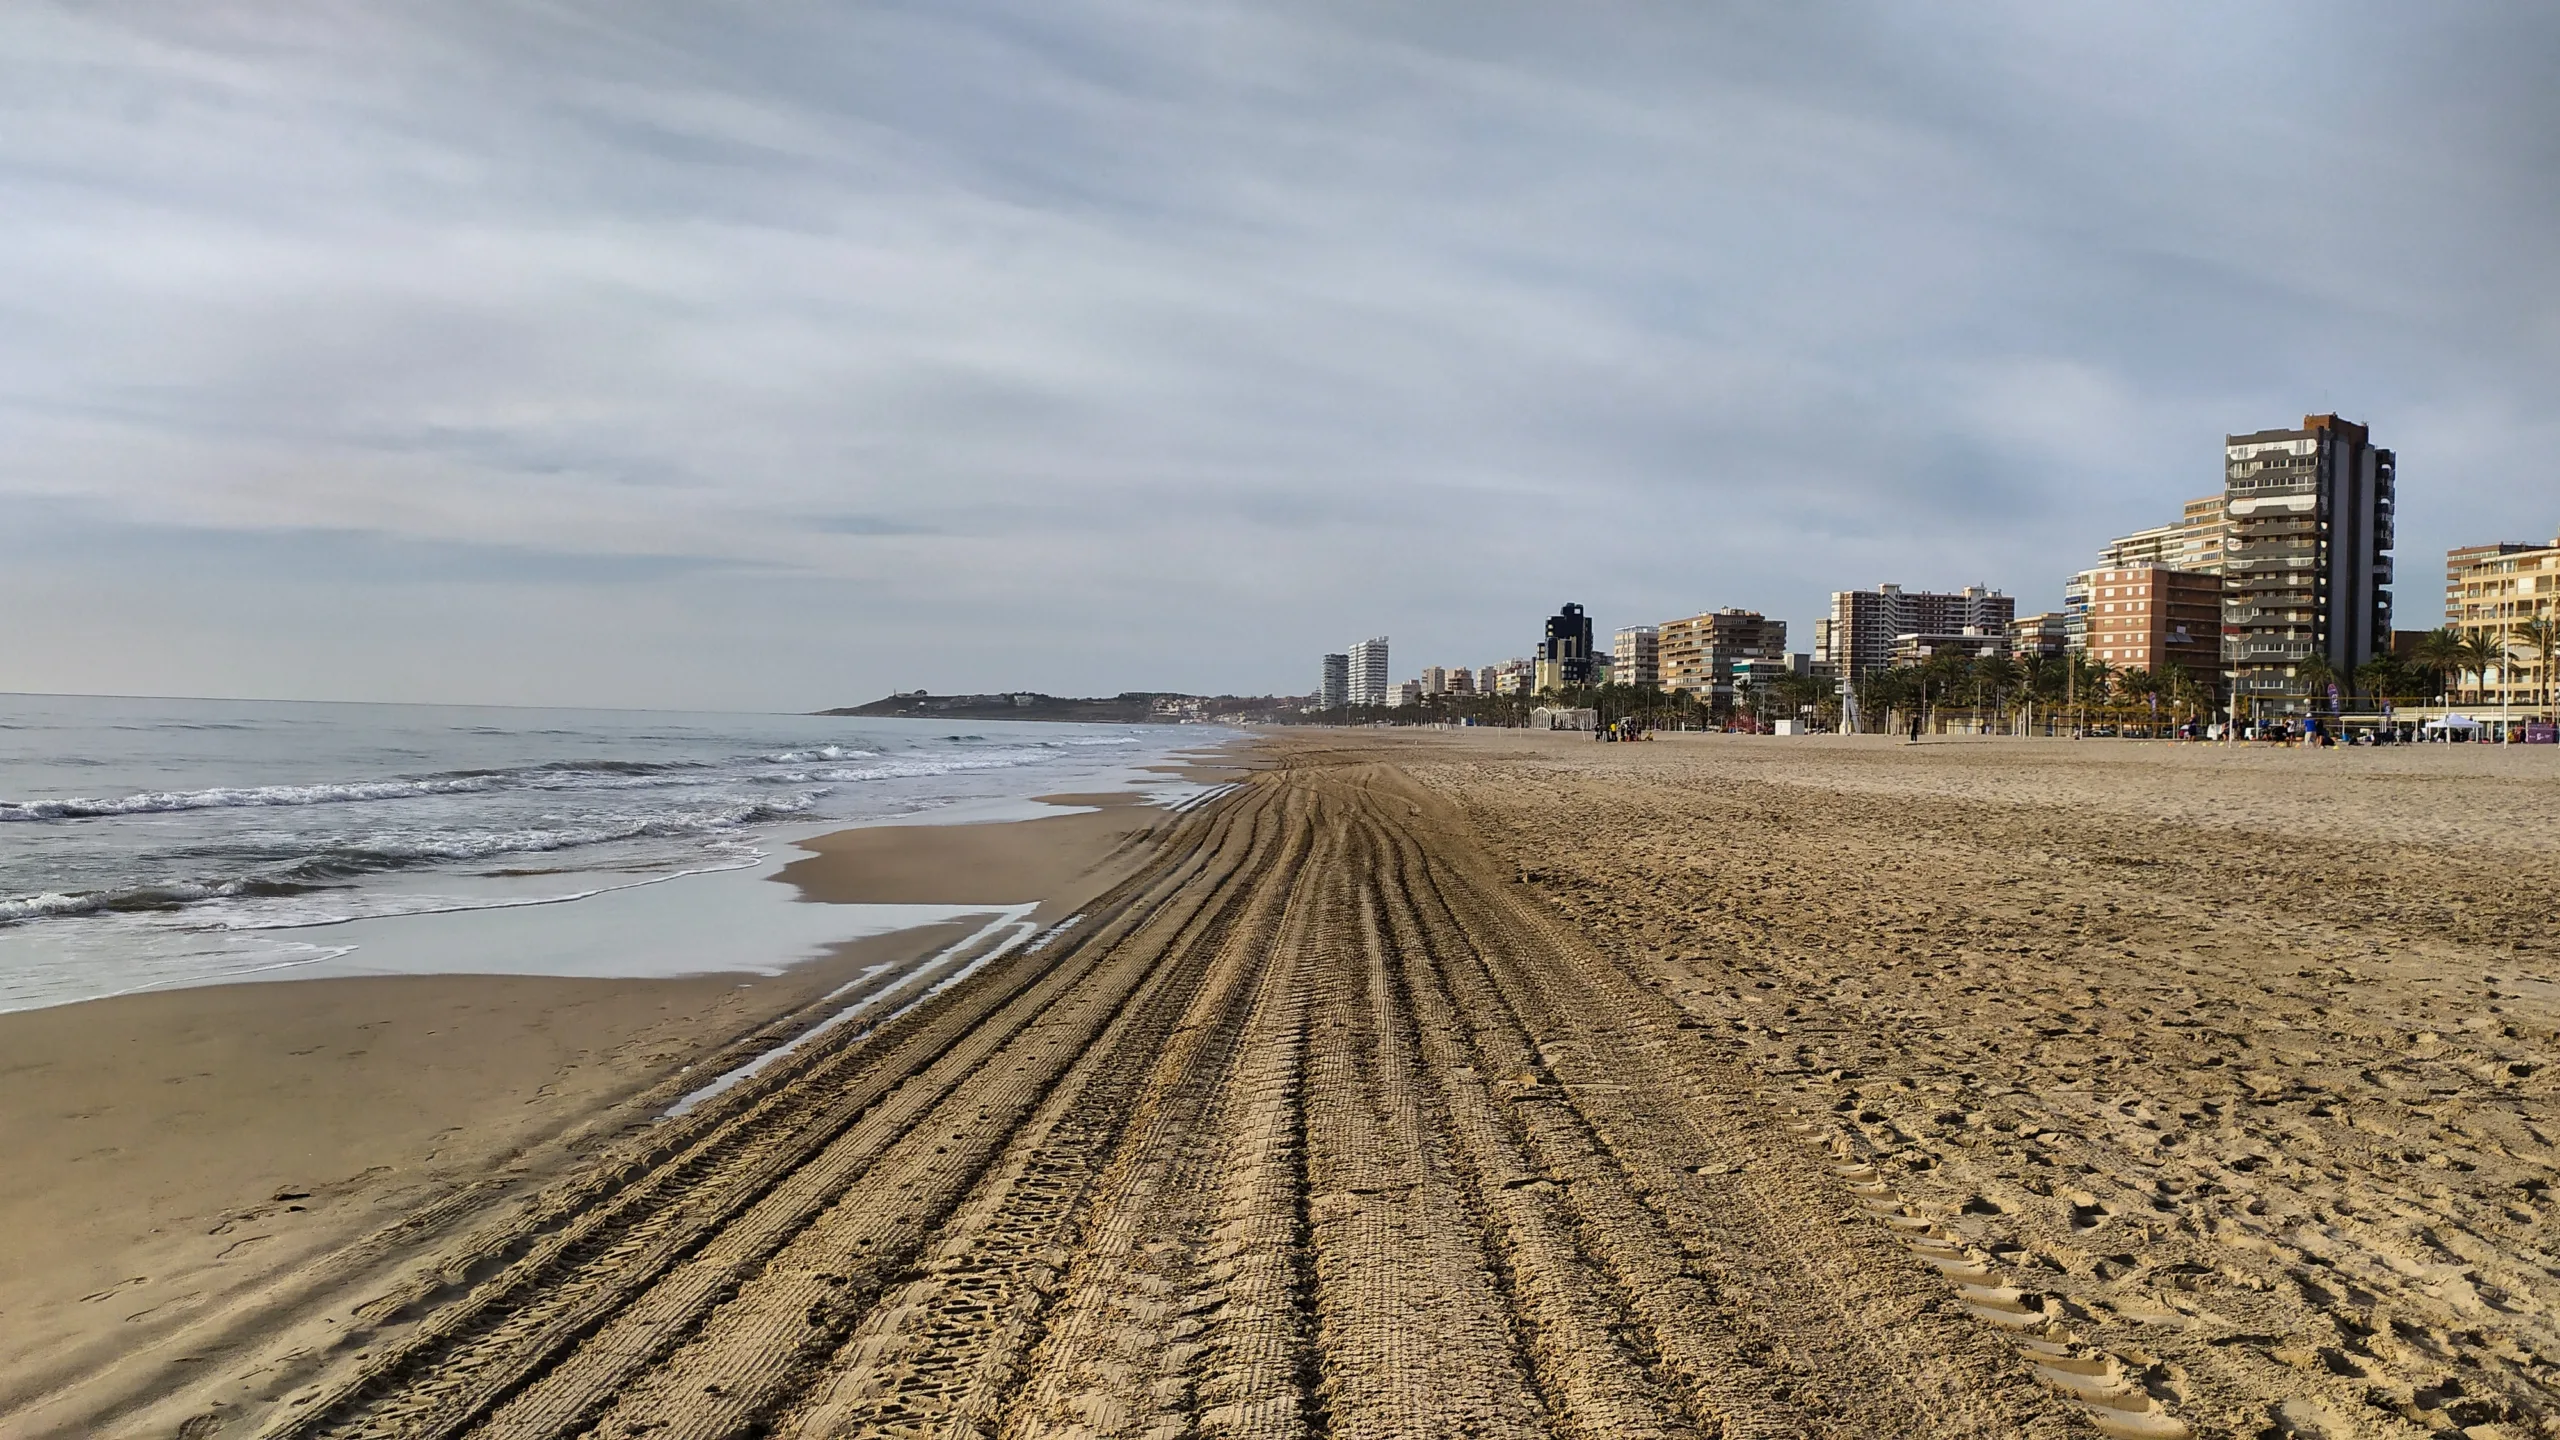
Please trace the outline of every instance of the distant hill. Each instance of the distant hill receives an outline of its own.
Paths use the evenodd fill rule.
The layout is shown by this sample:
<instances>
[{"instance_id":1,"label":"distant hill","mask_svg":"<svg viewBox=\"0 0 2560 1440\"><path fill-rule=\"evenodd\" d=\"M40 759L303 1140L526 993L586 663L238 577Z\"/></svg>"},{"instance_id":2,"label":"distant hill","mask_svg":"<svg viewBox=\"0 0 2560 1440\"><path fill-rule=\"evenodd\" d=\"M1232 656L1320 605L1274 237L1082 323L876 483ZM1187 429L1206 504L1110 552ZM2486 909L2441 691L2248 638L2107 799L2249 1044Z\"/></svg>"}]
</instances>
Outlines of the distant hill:
<instances>
[{"instance_id":1,"label":"distant hill","mask_svg":"<svg viewBox=\"0 0 2560 1440\"><path fill-rule=\"evenodd\" d=\"M915 689L844 710L819 710L819 715L862 715L866 717L909 717L913 720L1077 720L1104 725L1177 725L1185 720L1203 720L1217 703L1195 694L1169 694L1151 689L1131 689L1104 700L1080 700L1060 694L1041 694L1024 689L1006 694L934 694Z\"/></svg>"}]
</instances>

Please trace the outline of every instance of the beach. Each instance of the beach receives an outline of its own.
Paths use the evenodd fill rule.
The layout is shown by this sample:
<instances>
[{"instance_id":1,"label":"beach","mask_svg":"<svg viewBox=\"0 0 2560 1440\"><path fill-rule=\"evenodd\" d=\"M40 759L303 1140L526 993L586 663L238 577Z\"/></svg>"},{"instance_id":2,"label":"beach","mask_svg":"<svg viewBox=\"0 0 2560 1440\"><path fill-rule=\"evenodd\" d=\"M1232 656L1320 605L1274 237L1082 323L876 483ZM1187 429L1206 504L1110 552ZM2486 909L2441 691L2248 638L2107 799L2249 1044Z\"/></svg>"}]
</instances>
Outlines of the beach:
<instances>
[{"instance_id":1,"label":"beach","mask_svg":"<svg viewBox=\"0 0 2560 1440\"><path fill-rule=\"evenodd\" d=\"M1116 791L1047 797L1048 816L1012 822L867 826L810 839L781 882L808 903L839 906L987 907L954 919L834 944L806 963L748 973L601 979L471 973L298 979L154 991L0 1016L0 1232L17 1238L0 1255L0 1434L169 1434L193 1416L223 1413L224 1386L191 1384L201 1374L249 1372L341 1330L374 1285L453 1229L483 1222L592 1159L616 1137L645 1129L705 1081L868 1002L1012 909L1034 928L1066 915L1111 877L1166 813Z\"/></svg>"},{"instance_id":2,"label":"beach","mask_svg":"<svg viewBox=\"0 0 2560 1440\"><path fill-rule=\"evenodd\" d=\"M212 987L0 1017L12 1074L5 1122L41 1159L0 1192L0 1225L66 1236L0 1274L12 1334L46 1337L2 1378L0 1435L1108 1435L2539 1436L2560 1428L2560 1269L2551 1252L2560 1020L2560 755L2467 746L2317 752L2159 743L1678 736L1627 746L1524 732L1269 731L1170 808L1073 793L1074 813L1010 825L858 827L815 839L772 880L813 902L986 904L935 929L872 937L777 975L605 980L397 977Z\"/></svg>"}]
</instances>

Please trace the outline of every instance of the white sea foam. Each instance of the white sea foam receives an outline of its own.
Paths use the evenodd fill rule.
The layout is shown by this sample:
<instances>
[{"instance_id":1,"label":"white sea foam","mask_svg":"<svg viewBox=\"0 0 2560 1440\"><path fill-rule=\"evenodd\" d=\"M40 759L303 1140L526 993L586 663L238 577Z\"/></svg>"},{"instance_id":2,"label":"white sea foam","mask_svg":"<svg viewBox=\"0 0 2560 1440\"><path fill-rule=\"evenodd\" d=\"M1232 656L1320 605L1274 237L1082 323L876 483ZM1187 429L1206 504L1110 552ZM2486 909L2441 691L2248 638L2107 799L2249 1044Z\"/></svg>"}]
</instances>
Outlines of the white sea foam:
<instances>
[{"instance_id":1,"label":"white sea foam","mask_svg":"<svg viewBox=\"0 0 2560 1440\"><path fill-rule=\"evenodd\" d=\"M379 964L395 931L407 965L455 950L455 962L498 963L590 945L588 910L659 914L650 942L750 969L768 963L771 935L692 925L690 895L779 893L792 919L773 935L826 932L818 911L750 878L698 875L744 863L784 838L844 825L1008 816L1038 793L1152 785L1124 768L1200 733L981 722L973 733L913 722L777 716L462 711L428 708L0 696L0 852L0 1009L90 997L175 975L216 976L271 959L296 927L381 921L328 933L365 941L354 969ZM607 897L632 882L694 875L688 886ZM498 905L514 918L473 920L459 912Z\"/></svg>"},{"instance_id":2,"label":"white sea foam","mask_svg":"<svg viewBox=\"0 0 2560 1440\"><path fill-rule=\"evenodd\" d=\"M333 895L326 905L297 905L288 900L257 915L221 920L219 928L230 930L291 930L325 928L371 919L512 909L564 904L706 874L750 868L764 861L763 852L750 850L726 862L674 870L616 884L603 884L559 893L517 897L472 899L433 894L376 895L361 901L361 909L348 911L348 900Z\"/></svg>"},{"instance_id":3,"label":"white sea foam","mask_svg":"<svg viewBox=\"0 0 2560 1440\"><path fill-rule=\"evenodd\" d=\"M119 797L0 802L0 822L91 818L223 808L286 807L413 798L476 792L493 788L497 777L473 776L429 780L247 787L221 787L185 792L154 792Z\"/></svg>"},{"instance_id":4,"label":"white sea foam","mask_svg":"<svg viewBox=\"0 0 2560 1440\"><path fill-rule=\"evenodd\" d=\"M808 772L812 779L842 783L855 783L887 779L926 778L943 775L1018 768L1039 764L1051 758L1045 754L994 754L949 760L897 761L854 769L835 768Z\"/></svg>"},{"instance_id":5,"label":"white sea foam","mask_svg":"<svg viewBox=\"0 0 2560 1440\"><path fill-rule=\"evenodd\" d=\"M0 923L44 916L89 913L100 907L92 896L46 893L13 899L0 899Z\"/></svg>"}]
</instances>

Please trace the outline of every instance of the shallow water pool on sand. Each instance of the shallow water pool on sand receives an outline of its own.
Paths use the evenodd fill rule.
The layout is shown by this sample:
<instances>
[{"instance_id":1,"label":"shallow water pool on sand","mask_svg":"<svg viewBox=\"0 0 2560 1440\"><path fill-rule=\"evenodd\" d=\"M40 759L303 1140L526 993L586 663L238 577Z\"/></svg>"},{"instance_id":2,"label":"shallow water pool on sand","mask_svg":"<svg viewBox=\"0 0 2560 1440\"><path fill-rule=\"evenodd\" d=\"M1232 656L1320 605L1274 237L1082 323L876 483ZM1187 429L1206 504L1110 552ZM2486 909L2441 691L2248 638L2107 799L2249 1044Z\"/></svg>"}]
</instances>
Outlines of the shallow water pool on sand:
<instances>
[{"instance_id":1,"label":"shallow water pool on sand","mask_svg":"<svg viewBox=\"0 0 2560 1440\"><path fill-rule=\"evenodd\" d=\"M814 904L773 878L783 866L810 854L793 841L803 836L769 837L766 857L730 869L648 877L524 877L472 887L472 894L419 894L422 911L308 926L250 929L178 929L141 923L0 931L0 1011L23 1010L155 989L246 981L369 975L472 974L598 978L654 978L720 972L775 974L845 941L984 914L1038 897L991 896L981 904Z\"/></svg>"}]
</instances>

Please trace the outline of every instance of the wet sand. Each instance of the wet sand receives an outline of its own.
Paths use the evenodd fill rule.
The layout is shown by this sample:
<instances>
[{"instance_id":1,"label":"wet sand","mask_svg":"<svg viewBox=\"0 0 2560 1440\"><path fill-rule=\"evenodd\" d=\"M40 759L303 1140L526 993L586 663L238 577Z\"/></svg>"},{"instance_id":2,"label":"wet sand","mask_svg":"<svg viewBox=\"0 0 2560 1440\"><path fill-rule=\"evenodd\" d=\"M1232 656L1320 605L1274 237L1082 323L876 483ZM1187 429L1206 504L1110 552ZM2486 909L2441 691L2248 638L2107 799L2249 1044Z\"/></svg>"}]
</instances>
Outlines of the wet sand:
<instances>
[{"instance_id":1,"label":"wet sand","mask_svg":"<svg viewBox=\"0 0 2560 1440\"><path fill-rule=\"evenodd\" d=\"M813 857L786 865L779 876L811 900L836 903L1005 904L1042 899L1050 910L1063 915L1083 893L1078 879L1145 838L1162 812L1140 804L1136 795L1115 793L1039 797L1044 804L1087 810L1001 824L878 826L849 829L803 842Z\"/></svg>"},{"instance_id":2,"label":"wet sand","mask_svg":"<svg viewBox=\"0 0 2560 1440\"><path fill-rule=\"evenodd\" d=\"M170 990L0 1016L0 1429L0 1435L172 1432L159 1413L191 1373L214 1371L297 1333L324 1342L420 1242L525 1197L650 1119L691 1086L825 1018L829 993L854 1000L978 928L971 920L858 939L784 973L622 981L459 975L310 979ZM1011 824L873 827L821 839L784 876L810 902L1074 906L1162 814L1114 795L1110 809ZM418 1235L384 1239L384 1228L424 1213ZM220 1397L190 1396L202 1415Z\"/></svg>"}]
</instances>

